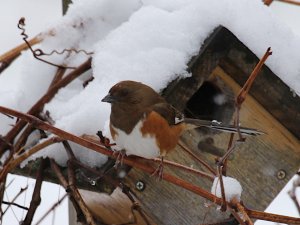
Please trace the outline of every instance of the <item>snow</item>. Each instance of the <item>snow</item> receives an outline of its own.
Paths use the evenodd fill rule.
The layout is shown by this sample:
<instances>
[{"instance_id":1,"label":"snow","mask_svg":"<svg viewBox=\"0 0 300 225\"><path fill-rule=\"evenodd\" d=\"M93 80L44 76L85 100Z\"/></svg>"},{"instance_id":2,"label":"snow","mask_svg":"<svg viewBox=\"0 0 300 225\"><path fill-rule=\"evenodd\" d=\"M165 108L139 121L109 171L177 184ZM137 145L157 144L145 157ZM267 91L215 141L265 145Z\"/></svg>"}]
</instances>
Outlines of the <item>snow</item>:
<instances>
[{"instance_id":1,"label":"snow","mask_svg":"<svg viewBox=\"0 0 300 225\"><path fill-rule=\"evenodd\" d=\"M16 29L16 23L21 16L26 16L26 31L32 37L44 29L44 42L37 46L46 51L59 50L70 48L82 49L95 52L93 59L93 68L83 76L74 81L67 87L61 90L46 107L55 121L55 125L78 135L85 133L94 134L97 130L107 128L109 113L109 105L100 102L112 85L120 80L129 79L141 81L151 86L158 91L165 87L167 83L176 78L189 75L186 71L186 64L193 55L197 54L205 38L219 25L223 25L233 32L244 44L260 58L268 47L272 46L273 54L266 63L298 96L300 92L300 84L299 79L300 69L298 49L300 44L299 33L292 29L273 12L276 2L269 7L264 6L260 0L92 0L88 1L76 0L64 18L58 20L54 19L53 13L44 13L53 9L53 1L42 1L34 0L23 2L19 0L1 1L0 14L0 20L5 22L5 31L2 35L3 40L0 44L1 54L22 42L20 36L18 41L14 38L6 38L9 31L11 37L19 36L20 31ZM45 93L52 79L56 69L38 61L32 57L30 52L24 51L21 56L4 72L0 76L0 105L6 106L25 112ZM102 164L107 158L83 149L76 145L72 145L78 157L93 166ZM66 155L61 146L55 145L34 156L37 157L47 155L56 159L63 165L66 160ZM88 56L81 53L65 61L65 56L54 55L46 58L51 62L64 63L75 66L86 60ZM0 134L4 135L15 121L0 114ZM84 89L81 82L93 74L97 78ZM296 26L298 21L294 16L289 17ZM55 37L47 36L49 30L54 31ZM39 18L51 22L46 25L40 22ZM42 25L34 31L31 27L37 27L37 23ZM297 9L292 7L288 10ZM34 141L34 136L30 141Z\"/></svg>"},{"instance_id":2,"label":"snow","mask_svg":"<svg viewBox=\"0 0 300 225\"><path fill-rule=\"evenodd\" d=\"M300 39L292 30L276 17L268 7L264 6L260 0L163 0L92 0L88 2L81 0L76 0L71 6L66 16L48 26L43 34L44 40L38 47L47 52L69 48L82 49L88 52L94 52L92 60L92 69L60 91L50 103L45 106L45 110L49 110L51 116L55 122L55 126L78 135L85 134L95 134L98 130L102 130L109 117L110 109L109 105L100 102L101 98L105 96L111 86L117 82L125 79L139 81L151 86L158 91L162 90L169 82L179 77L186 77L191 75L186 71L190 58L197 54L206 37L220 24L228 28L260 58L268 47L272 46L273 54L268 60L267 65L299 95L300 87L299 77L300 72L299 55L297 51L300 46ZM38 61L32 57L30 52L25 51L15 63L0 76L0 104L26 112L47 89L55 73L56 68ZM74 144L72 146L83 162L88 163L92 166L98 166L106 162L106 157L84 149ZM60 64L64 63L73 66L79 65L89 57L83 53L77 54L72 53L66 61L66 55L54 55L47 57L47 60ZM47 155L56 159L63 165L67 158L66 154L60 146L56 144L36 154L33 158ZM5 134L13 121L4 116L0 116L0 132ZM83 81L92 74L95 78L85 89L82 85ZM223 99L216 99L221 104ZM49 35L49 30L55 35Z\"/></svg>"},{"instance_id":3,"label":"snow","mask_svg":"<svg viewBox=\"0 0 300 225\"><path fill-rule=\"evenodd\" d=\"M230 177L222 176L222 178L224 186L224 190L226 198L226 201L237 200L238 202L241 200L242 188L241 184L234 178ZM222 197L221 190L221 185L219 177L216 177L214 180L211 190L211 193L215 195L220 198Z\"/></svg>"}]
</instances>

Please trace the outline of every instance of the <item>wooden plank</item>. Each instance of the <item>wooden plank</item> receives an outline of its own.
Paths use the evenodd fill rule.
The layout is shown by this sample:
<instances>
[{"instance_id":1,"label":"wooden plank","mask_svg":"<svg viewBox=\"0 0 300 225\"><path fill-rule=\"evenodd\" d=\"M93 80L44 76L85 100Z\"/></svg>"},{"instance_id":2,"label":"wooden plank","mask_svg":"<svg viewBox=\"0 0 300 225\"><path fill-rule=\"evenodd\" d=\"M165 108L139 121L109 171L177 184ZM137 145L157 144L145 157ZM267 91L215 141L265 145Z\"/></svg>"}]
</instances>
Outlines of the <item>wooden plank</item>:
<instances>
[{"instance_id":1,"label":"wooden plank","mask_svg":"<svg viewBox=\"0 0 300 225\"><path fill-rule=\"evenodd\" d=\"M246 100L241 111L241 122L243 126L254 127L267 132L267 135L247 138L247 143L240 146L234 155L234 160L231 160L229 166L229 174L239 179L243 185L245 194L243 199L245 204L258 209L263 210L273 199L288 181L297 171L300 165L300 145L299 140L267 111L251 96L247 96ZM233 90L237 94L241 87L228 75L219 67L213 72L213 76L221 77ZM221 148L227 147L221 135L214 139L217 146ZM279 179L277 175L281 171L287 173L283 179Z\"/></svg>"},{"instance_id":2,"label":"wooden plank","mask_svg":"<svg viewBox=\"0 0 300 225\"><path fill-rule=\"evenodd\" d=\"M131 210L132 204L128 197L124 194L120 188L118 188L110 195L103 193L98 193L87 191L80 191L89 208L93 213L97 217L101 219L105 224L126 224L135 221ZM146 224L139 214L135 210L134 214L136 217L136 223L132 223L139 225L146 225ZM155 225L155 224L148 216L148 220L152 223L151 224Z\"/></svg>"}]
</instances>

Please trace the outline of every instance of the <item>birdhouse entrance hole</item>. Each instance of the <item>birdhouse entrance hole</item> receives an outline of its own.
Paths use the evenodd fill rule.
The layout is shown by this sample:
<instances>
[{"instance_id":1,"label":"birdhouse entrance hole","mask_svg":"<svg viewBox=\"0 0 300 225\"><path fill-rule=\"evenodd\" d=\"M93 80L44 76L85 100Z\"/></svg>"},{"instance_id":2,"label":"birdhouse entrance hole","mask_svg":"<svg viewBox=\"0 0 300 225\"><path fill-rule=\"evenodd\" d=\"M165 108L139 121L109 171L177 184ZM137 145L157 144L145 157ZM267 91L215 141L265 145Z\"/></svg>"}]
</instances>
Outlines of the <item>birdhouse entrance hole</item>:
<instances>
[{"instance_id":1,"label":"birdhouse entrance hole","mask_svg":"<svg viewBox=\"0 0 300 225\"><path fill-rule=\"evenodd\" d=\"M232 90L227 86L219 78L218 80L214 78L203 82L202 86L197 90L187 102L185 107L184 112L187 117L209 120L217 120L221 122L228 123L231 119L233 115L234 109L234 98Z\"/></svg>"}]
</instances>

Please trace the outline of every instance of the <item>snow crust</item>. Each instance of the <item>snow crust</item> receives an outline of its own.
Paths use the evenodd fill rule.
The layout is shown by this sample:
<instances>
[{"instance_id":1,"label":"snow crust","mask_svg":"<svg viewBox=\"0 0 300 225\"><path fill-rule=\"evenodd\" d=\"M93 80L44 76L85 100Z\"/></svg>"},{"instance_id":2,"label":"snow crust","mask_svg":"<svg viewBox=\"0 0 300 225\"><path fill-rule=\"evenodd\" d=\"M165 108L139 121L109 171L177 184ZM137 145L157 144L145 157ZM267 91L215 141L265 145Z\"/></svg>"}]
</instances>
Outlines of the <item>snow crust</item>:
<instances>
[{"instance_id":1,"label":"snow crust","mask_svg":"<svg viewBox=\"0 0 300 225\"><path fill-rule=\"evenodd\" d=\"M223 183L224 185L224 189L227 202L228 201L230 201L234 199L238 201L240 201L241 200L242 188L241 184L234 178L230 177L222 176ZM217 176L214 180L211 190L211 193L221 198L222 197L221 190L221 185L220 180Z\"/></svg>"},{"instance_id":2,"label":"snow crust","mask_svg":"<svg viewBox=\"0 0 300 225\"><path fill-rule=\"evenodd\" d=\"M275 16L269 8L263 5L261 0L92 0L88 1L74 0L66 16L57 21L43 33L44 41L38 47L47 52L69 48L83 49L89 52L93 52L92 70L83 75L61 90L50 103L46 105L45 110L49 110L56 126L78 135L85 133L94 134L99 130L103 130L109 118L110 108L109 104L100 101L106 94L111 86L121 80L134 80L142 82L159 91L175 78L190 76L186 70L190 58L198 53L205 39L217 26L222 25L229 29L260 58L270 45L274 53L266 63L296 94L300 95L300 55L298 51L300 47L300 38L287 26ZM10 107L25 112L45 93L55 73L56 68L40 62L33 58L30 52L26 51L0 76L0 105ZM92 166L100 166L107 158L93 152L84 150L73 144L74 151L82 161L88 163ZM60 64L64 63L73 66L77 66L89 57L84 54L73 55L66 61L66 55L55 55L47 57L47 60ZM32 157L47 156L53 157L63 165L67 158L63 148L54 145ZM0 134L5 134L10 128L14 121L0 114ZM83 81L92 74L95 78L85 89L82 85ZM53 32L54 36L47 35L49 30Z\"/></svg>"}]
</instances>

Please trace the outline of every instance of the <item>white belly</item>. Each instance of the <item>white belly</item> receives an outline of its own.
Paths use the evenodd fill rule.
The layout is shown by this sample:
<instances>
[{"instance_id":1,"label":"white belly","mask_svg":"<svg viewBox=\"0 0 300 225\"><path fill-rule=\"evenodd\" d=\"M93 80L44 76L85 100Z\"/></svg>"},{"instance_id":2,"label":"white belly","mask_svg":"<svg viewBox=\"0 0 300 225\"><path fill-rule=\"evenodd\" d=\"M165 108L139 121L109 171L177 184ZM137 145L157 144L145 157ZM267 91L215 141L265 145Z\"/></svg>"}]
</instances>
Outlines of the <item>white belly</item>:
<instances>
[{"instance_id":1,"label":"white belly","mask_svg":"<svg viewBox=\"0 0 300 225\"><path fill-rule=\"evenodd\" d=\"M155 158L160 156L160 151L154 137L149 135L145 136L142 136L141 130L142 122L141 120L134 128L130 134L129 135L127 134L123 131L117 128L113 127L114 130L116 131L115 140L117 147L121 149L125 149L127 155L134 155L139 156L145 158Z\"/></svg>"}]
</instances>

